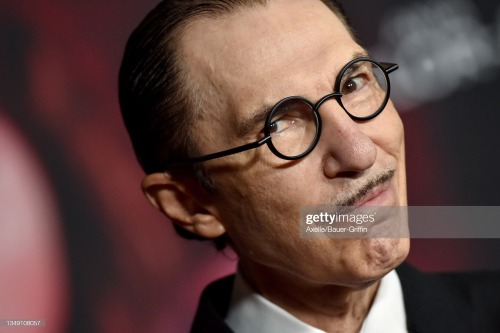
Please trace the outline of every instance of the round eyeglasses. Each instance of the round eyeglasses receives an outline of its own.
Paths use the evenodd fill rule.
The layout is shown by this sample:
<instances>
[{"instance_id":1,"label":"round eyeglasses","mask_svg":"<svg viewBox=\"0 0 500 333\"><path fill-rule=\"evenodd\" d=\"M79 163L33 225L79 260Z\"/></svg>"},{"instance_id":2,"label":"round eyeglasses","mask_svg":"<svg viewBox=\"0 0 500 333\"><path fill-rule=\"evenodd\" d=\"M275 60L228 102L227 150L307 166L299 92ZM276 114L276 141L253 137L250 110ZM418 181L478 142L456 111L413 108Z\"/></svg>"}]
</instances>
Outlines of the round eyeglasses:
<instances>
[{"instance_id":1,"label":"round eyeglasses","mask_svg":"<svg viewBox=\"0 0 500 333\"><path fill-rule=\"evenodd\" d=\"M267 116L263 132L263 138L255 142L219 152L183 160L171 161L167 163L167 167L183 164L202 162L234 154L259 147L266 144L275 155L286 160L295 160L305 157L314 149L320 138L322 126L319 110L322 104L331 99L335 99L339 104L352 119L358 121L366 121L374 118L383 111L389 99L390 91L390 82L388 74L398 69L398 64L378 62L370 58L357 58L346 64L337 77L334 92L323 97L314 104L305 98L298 96L287 97L276 103Z\"/></svg>"}]
</instances>

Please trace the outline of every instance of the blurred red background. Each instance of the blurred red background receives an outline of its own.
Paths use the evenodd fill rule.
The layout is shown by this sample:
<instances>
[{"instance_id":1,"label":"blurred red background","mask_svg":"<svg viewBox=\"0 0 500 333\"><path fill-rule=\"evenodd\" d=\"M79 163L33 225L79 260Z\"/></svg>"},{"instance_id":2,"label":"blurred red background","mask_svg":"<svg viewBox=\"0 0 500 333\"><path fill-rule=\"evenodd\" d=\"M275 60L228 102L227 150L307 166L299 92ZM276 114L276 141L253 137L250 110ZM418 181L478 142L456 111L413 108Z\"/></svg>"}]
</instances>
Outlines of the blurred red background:
<instances>
[{"instance_id":1,"label":"blurred red background","mask_svg":"<svg viewBox=\"0 0 500 333\"><path fill-rule=\"evenodd\" d=\"M25 1L3 0L0 4L0 261L0 319L44 319L47 326L35 329L0 327L0 332L184 332L188 330L201 289L210 281L234 271L236 259L232 252L218 253L208 244L183 240L176 236L169 221L149 206L139 189L142 173L136 161L120 117L117 99L117 75L126 39L132 30L157 1L105 0L95 1L47 0ZM399 16L425 14L425 7L417 7L417 1L379 1L376 6L358 0L346 2L346 8L362 40L375 55L401 64L401 70L395 73L395 99L406 127L410 205L498 205L499 168L497 123L500 119L495 95L500 85L498 63L483 58L470 62L455 52L455 63L478 67L478 71L449 77L456 85L446 88L442 82L432 88L420 86L404 90L409 85L404 76L414 79L418 63L394 30ZM424 270L447 270L500 267L495 255L500 248L499 240L413 240L410 262ZM492 0L475 2L458 1L461 6L474 6L474 22L492 51L495 59L500 57L500 7ZM425 1L429 9L463 20L456 1ZM440 72L433 69L423 82L437 82ZM442 53L428 53L428 65ZM479 44L468 45L473 50L484 52ZM419 43L430 42L423 32ZM461 50L472 37L464 36ZM443 94L431 95L435 89L442 89ZM397 95L398 85L406 94Z\"/></svg>"}]
</instances>

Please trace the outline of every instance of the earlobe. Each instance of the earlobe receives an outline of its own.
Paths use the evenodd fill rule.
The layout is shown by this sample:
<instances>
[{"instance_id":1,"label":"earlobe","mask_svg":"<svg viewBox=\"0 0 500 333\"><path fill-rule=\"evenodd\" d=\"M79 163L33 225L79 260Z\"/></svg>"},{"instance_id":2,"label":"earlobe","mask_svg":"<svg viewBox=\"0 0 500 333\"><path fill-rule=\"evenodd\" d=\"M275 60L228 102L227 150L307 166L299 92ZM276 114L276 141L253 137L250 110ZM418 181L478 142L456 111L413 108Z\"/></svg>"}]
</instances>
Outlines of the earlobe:
<instances>
[{"instance_id":1,"label":"earlobe","mask_svg":"<svg viewBox=\"0 0 500 333\"><path fill-rule=\"evenodd\" d=\"M169 172L146 175L142 182L142 189L147 198L150 203L162 212L175 223L187 230L200 236L207 238L215 238L224 234L225 228L218 218L211 212L209 208L201 205L197 199L192 193L192 183L191 188L183 182L175 181Z\"/></svg>"},{"instance_id":2,"label":"earlobe","mask_svg":"<svg viewBox=\"0 0 500 333\"><path fill-rule=\"evenodd\" d=\"M225 230L224 226L212 215L208 214L195 214L192 218L193 233L197 234L206 238L215 238L220 236L224 234Z\"/></svg>"}]
</instances>

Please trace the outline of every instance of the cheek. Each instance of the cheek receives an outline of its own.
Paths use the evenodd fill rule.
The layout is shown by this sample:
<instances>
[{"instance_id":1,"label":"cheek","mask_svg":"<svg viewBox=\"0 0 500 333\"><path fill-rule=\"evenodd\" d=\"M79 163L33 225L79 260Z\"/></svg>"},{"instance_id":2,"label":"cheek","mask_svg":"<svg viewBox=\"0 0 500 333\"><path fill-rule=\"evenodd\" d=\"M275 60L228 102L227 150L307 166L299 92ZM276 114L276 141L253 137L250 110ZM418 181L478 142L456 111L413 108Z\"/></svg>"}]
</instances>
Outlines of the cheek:
<instances>
[{"instance_id":1,"label":"cheek","mask_svg":"<svg viewBox=\"0 0 500 333\"><path fill-rule=\"evenodd\" d=\"M272 267L286 271L298 277L314 281L328 280L333 277L338 278L340 267L351 265L353 257L364 257L364 254L355 254L353 250L353 244L340 240L326 239L305 239L300 237L300 207L311 195L310 189L302 189L306 179L298 179L289 182L291 175L284 170L278 171L271 176L268 170L261 172L253 172L244 177L239 174L238 178L233 177L231 181L226 181L221 198L225 198L223 202L219 203L221 218L241 260L250 261L268 267ZM353 276L347 273L345 280L349 280Z\"/></svg>"},{"instance_id":2,"label":"cheek","mask_svg":"<svg viewBox=\"0 0 500 333\"><path fill-rule=\"evenodd\" d=\"M397 164L397 178L399 190L400 205L407 205L406 180L405 148L404 135L404 129L403 124L399 116L394 109L392 120L389 124L391 129L391 134L388 138L385 146L386 152L393 156L396 160Z\"/></svg>"},{"instance_id":3,"label":"cheek","mask_svg":"<svg viewBox=\"0 0 500 333\"><path fill-rule=\"evenodd\" d=\"M217 201L218 212L229 236L233 241L240 255L253 257L258 260L275 255L287 248L293 248L300 240L299 220L300 206L304 201L305 191L300 190L300 185L290 180L285 171L256 167L246 172L234 172L234 177L219 177L218 186L221 190L216 196L221 199ZM273 172L272 176L269 172Z\"/></svg>"},{"instance_id":4,"label":"cheek","mask_svg":"<svg viewBox=\"0 0 500 333\"><path fill-rule=\"evenodd\" d=\"M399 159L404 158L404 131L403 124L399 115L392 105L391 103L381 115L374 119L372 124L368 123L367 124L371 130L369 135L378 146L387 153Z\"/></svg>"}]
</instances>

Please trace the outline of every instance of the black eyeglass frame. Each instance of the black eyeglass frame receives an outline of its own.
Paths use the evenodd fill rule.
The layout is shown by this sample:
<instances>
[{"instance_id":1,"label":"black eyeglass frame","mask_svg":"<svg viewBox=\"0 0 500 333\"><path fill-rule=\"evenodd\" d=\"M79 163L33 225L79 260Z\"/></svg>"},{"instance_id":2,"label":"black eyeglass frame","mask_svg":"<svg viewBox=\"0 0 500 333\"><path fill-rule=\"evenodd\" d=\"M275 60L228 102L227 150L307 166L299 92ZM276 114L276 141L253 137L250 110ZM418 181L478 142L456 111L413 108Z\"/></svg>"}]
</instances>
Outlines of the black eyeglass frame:
<instances>
[{"instance_id":1,"label":"black eyeglass frame","mask_svg":"<svg viewBox=\"0 0 500 333\"><path fill-rule=\"evenodd\" d=\"M245 151L257 148L267 143L268 147L276 156L285 160L296 160L307 156L315 147L320 139L322 126L321 118L319 113L319 109L323 103L330 99L334 98L351 119L358 121L366 121L374 118L380 114L385 108L390 97L390 82L388 74L398 69L398 65L394 63L379 62L367 57L353 59L346 64L337 76L334 90L337 91L324 96L320 100L314 104L302 96L290 96L283 99L276 103L266 118L264 129L264 138L254 142L233 148L210 154L181 160L174 160L167 163L165 169L175 166L203 162L231 155ZM282 154L276 149L272 143L272 136L270 132L273 116L279 109L282 104L291 100L300 100L308 104L313 111L316 123L316 133L315 138L308 149L304 152L295 156L287 156ZM359 117L352 114L345 108L341 100L343 95L340 91L341 80L346 72L353 64L362 61L367 61L373 63L381 69L385 76L387 87L385 99L377 111L370 115L363 117Z\"/></svg>"}]
</instances>

